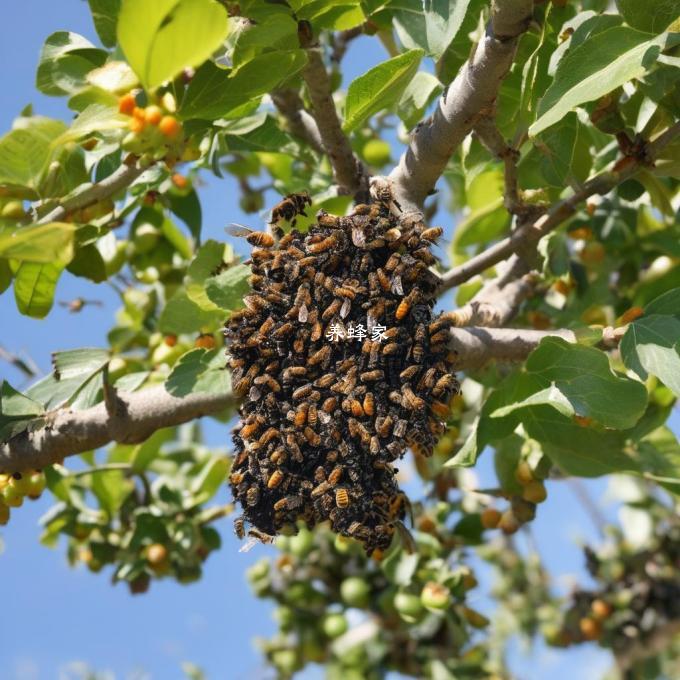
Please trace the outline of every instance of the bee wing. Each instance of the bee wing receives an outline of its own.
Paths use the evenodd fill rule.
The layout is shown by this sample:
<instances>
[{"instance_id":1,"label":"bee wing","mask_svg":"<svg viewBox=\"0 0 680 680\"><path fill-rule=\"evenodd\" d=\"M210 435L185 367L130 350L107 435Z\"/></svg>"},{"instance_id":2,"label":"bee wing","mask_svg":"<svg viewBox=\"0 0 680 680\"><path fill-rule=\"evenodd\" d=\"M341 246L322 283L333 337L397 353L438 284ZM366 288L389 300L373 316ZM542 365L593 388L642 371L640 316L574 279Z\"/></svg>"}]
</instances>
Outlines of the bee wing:
<instances>
[{"instance_id":1,"label":"bee wing","mask_svg":"<svg viewBox=\"0 0 680 680\"><path fill-rule=\"evenodd\" d=\"M237 237L246 237L253 233L253 230L249 228L244 225L237 223L231 223L224 229L231 235Z\"/></svg>"}]
</instances>

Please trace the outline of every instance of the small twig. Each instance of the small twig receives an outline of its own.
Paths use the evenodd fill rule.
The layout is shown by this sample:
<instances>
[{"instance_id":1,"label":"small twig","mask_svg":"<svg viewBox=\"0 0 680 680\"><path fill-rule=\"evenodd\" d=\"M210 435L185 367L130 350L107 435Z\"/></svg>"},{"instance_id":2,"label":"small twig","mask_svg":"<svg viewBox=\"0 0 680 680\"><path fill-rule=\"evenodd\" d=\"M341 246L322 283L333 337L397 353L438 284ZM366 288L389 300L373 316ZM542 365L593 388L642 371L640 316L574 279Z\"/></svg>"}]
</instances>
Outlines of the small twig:
<instances>
[{"instance_id":1,"label":"small twig","mask_svg":"<svg viewBox=\"0 0 680 680\"><path fill-rule=\"evenodd\" d=\"M100 473L114 471L123 471L128 472L132 470L132 466L127 463L108 463L110 464L105 464L83 470L69 472L69 478L78 478Z\"/></svg>"},{"instance_id":2,"label":"small twig","mask_svg":"<svg viewBox=\"0 0 680 680\"><path fill-rule=\"evenodd\" d=\"M356 38L364 33L365 28L365 24L361 24L361 25L341 31L337 34L331 35L331 44L332 48L330 58L331 62L335 64L339 64L344 56L351 42Z\"/></svg>"},{"instance_id":3,"label":"small twig","mask_svg":"<svg viewBox=\"0 0 680 680\"><path fill-rule=\"evenodd\" d=\"M320 134L322 145L329 158L333 170L335 182L343 193L354 195L366 193L368 178L362 163L353 153L348 137L343 132L332 95L330 79L322 58L320 47L310 42L308 36L301 35L301 46L307 50L308 62L302 74L312 103L314 117Z\"/></svg>"},{"instance_id":4,"label":"small twig","mask_svg":"<svg viewBox=\"0 0 680 680\"><path fill-rule=\"evenodd\" d=\"M119 191L130 185L145 171L135 162L129 165L123 164L113 173L99 182L90 186L76 195L62 201L60 205L49 212L39 220L37 224L45 224L61 221L68 217L69 213L91 206L114 195Z\"/></svg>"},{"instance_id":5,"label":"small twig","mask_svg":"<svg viewBox=\"0 0 680 680\"><path fill-rule=\"evenodd\" d=\"M517 229L512 234L461 265L450 270L441 277L440 293L458 285L509 257L529 244L536 243L543 237L555 229L575 213L581 203L593 195L605 195L622 182L632 177L640 168L644 167L660 154L680 133L680 123L676 123L646 147L645 158L628 158L618 162L613 169L599 174L587 181L582 187L569 197L555 204L543 215L536 220Z\"/></svg>"},{"instance_id":6,"label":"small twig","mask_svg":"<svg viewBox=\"0 0 680 680\"><path fill-rule=\"evenodd\" d=\"M234 509L234 504L227 504L225 505L208 508L201 513L198 517L198 523L201 525L206 525L224 517L226 517L233 513Z\"/></svg>"},{"instance_id":7,"label":"small twig","mask_svg":"<svg viewBox=\"0 0 680 680\"><path fill-rule=\"evenodd\" d=\"M289 89L272 91L271 97L274 104L287 121L291 132L298 137L304 140L316 151L320 153L324 152L323 144L319 130L315 120L305 109L302 99L296 90Z\"/></svg>"}]
</instances>

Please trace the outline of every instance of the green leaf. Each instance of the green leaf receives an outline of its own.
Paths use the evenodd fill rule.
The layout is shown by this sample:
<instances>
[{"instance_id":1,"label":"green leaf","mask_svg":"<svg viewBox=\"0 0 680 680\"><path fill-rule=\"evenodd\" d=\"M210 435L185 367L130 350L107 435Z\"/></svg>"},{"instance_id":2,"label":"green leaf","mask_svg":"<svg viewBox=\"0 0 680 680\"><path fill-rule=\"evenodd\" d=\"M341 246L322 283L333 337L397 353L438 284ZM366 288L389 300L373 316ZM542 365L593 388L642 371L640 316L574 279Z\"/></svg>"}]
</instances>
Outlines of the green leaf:
<instances>
[{"instance_id":1,"label":"green leaf","mask_svg":"<svg viewBox=\"0 0 680 680\"><path fill-rule=\"evenodd\" d=\"M400 0L392 5L399 8L394 12L393 19L396 30L401 41L407 49L421 48L436 61L442 56L455 37L463 22L471 0Z\"/></svg>"},{"instance_id":2,"label":"green leaf","mask_svg":"<svg viewBox=\"0 0 680 680\"><path fill-rule=\"evenodd\" d=\"M116 27L120 8L121 0L88 0L96 31L102 43L107 47L113 47L116 43Z\"/></svg>"},{"instance_id":3,"label":"green leaf","mask_svg":"<svg viewBox=\"0 0 680 680\"><path fill-rule=\"evenodd\" d=\"M169 202L170 210L182 220L188 227L193 237L198 240L200 237L202 222L202 211L200 201L198 195L194 189L187 193L169 192L166 195Z\"/></svg>"},{"instance_id":4,"label":"green leaf","mask_svg":"<svg viewBox=\"0 0 680 680\"><path fill-rule=\"evenodd\" d=\"M566 185L574 183L581 183L588 178L592 165L592 155L590 151L590 138L587 132L587 128L579 122L577 114L571 112L555 125L538 137L534 138L534 143L542 154L541 171L547 182L553 186L562 188Z\"/></svg>"},{"instance_id":5,"label":"green leaf","mask_svg":"<svg viewBox=\"0 0 680 680\"><path fill-rule=\"evenodd\" d=\"M179 74L184 69L200 65L218 49L228 34L227 10L214 0L156 0L152 2L140 2L136 0L122 0L117 27L118 42L128 61L147 90L152 90Z\"/></svg>"},{"instance_id":6,"label":"green leaf","mask_svg":"<svg viewBox=\"0 0 680 680\"><path fill-rule=\"evenodd\" d=\"M87 74L93 69L102 65L108 56L105 51L98 49L83 37L77 34L64 31L59 31L49 36L42 49L36 76L36 88L45 94L53 96L61 96L75 93L85 86Z\"/></svg>"},{"instance_id":7,"label":"green leaf","mask_svg":"<svg viewBox=\"0 0 680 680\"><path fill-rule=\"evenodd\" d=\"M54 409L72 401L84 387L96 379L101 371L108 361L110 355L106 350L86 348L53 353L52 361L54 368L53 372L29 388L26 393L30 398L44 405L46 409Z\"/></svg>"},{"instance_id":8,"label":"green leaf","mask_svg":"<svg viewBox=\"0 0 680 680\"><path fill-rule=\"evenodd\" d=\"M650 38L649 34L623 26L615 26L600 34L597 39L585 42L569 52L558 66L554 80L541 100L538 109L539 117L529 129L529 135L534 136L561 120L566 114L585 102L596 100L627 82L643 75L656 63L656 59L666 42L666 35Z\"/></svg>"},{"instance_id":9,"label":"green leaf","mask_svg":"<svg viewBox=\"0 0 680 680\"><path fill-rule=\"evenodd\" d=\"M233 255L231 246L210 239L202 245L187 270L186 290L189 298L205 311L212 311L219 309L217 305L209 299L205 289L205 281L228 262Z\"/></svg>"},{"instance_id":10,"label":"green leaf","mask_svg":"<svg viewBox=\"0 0 680 680\"><path fill-rule=\"evenodd\" d=\"M200 502L205 502L214 496L222 485L225 483L230 467L229 459L225 457L221 456L211 458L200 474L194 481L192 485L192 493L200 498Z\"/></svg>"},{"instance_id":11,"label":"green leaf","mask_svg":"<svg viewBox=\"0 0 680 680\"><path fill-rule=\"evenodd\" d=\"M355 27L364 22L365 17L358 0L336 0L332 2L325 0L293 0L290 4L291 8L295 11L295 15L299 20L306 19L312 23L315 30L328 29L341 31Z\"/></svg>"},{"instance_id":12,"label":"green leaf","mask_svg":"<svg viewBox=\"0 0 680 680\"><path fill-rule=\"evenodd\" d=\"M10 267L8 261L4 259L0 259L0 294L7 290L11 284L12 280L12 272Z\"/></svg>"},{"instance_id":13,"label":"green leaf","mask_svg":"<svg viewBox=\"0 0 680 680\"><path fill-rule=\"evenodd\" d=\"M680 288L675 288L666 292L650 302L645 306L644 310L646 315L659 314L665 314L680 317Z\"/></svg>"},{"instance_id":14,"label":"green leaf","mask_svg":"<svg viewBox=\"0 0 680 680\"><path fill-rule=\"evenodd\" d=\"M666 425L658 428L638 442L636 453L645 477L656 481L662 486L675 494L680 496L680 443L676 435Z\"/></svg>"},{"instance_id":15,"label":"green leaf","mask_svg":"<svg viewBox=\"0 0 680 680\"><path fill-rule=\"evenodd\" d=\"M90 72L87 77L87 81L95 88L99 99L105 96L105 101L98 103L107 103L117 105L118 100L116 95L128 92L139 85L139 81L135 73L126 62L113 60L108 62L103 66Z\"/></svg>"},{"instance_id":16,"label":"green leaf","mask_svg":"<svg viewBox=\"0 0 680 680\"><path fill-rule=\"evenodd\" d=\"M120 113L114 107L99 103L88 105L73 122L70 128L53 142L53 146L58 146L77 141L94 133L127 128L129 122L128 118Z\"/></svg>"},{"instance_id":17,"label":"green leaf","mask_svg":"<svg viewBox=\"0 0 680 680\"><path fill-rule=\"evenodd\" d=\"M194 333L206 328L211 328L223 320L224 314L221 310L215 311L204 311L188 297L185 290L180 289L168 301L161 313L159 320L159 329L162 333L171 334Z\"/></svg>"},{"instance_id":18,"label":"green leaf","mask_svg":"<svg viewBox=\"0 0 680 680\"><path fill-rule=\"evenodd\" d=\"M231 388L231 382L224 351L222 348L207 351L199 348L189 351L178 360L165 384L167 391L174 396L181 397L194 393L227 394Z\"/></svg>"},{"instance_id":19,"label":"green leaf","mask_svg":"<svg viewBox=\"0 0 680 680\"><path fill-rule=\"evenodd\" d=\"M73 256L73 243L74 225L66 223L48 223L50 224L26 226L15 229L0 229L0 257L10 258L26 262L43 263L58 263L63 265L69 262Z\"/></svg>"},{"instance_id":20,"label":"green leaf","mask_svg":"<svg viewBox=\"0 0 680 680\"><path fill-rule=\"evenodd\" d=\"M644 385L634 380L616 375L611 369L607 355L599 350L569 343L560 338L550 337L544 339L527 360L526 369L528 373L546 382L546 386L552 383L568 399L576 414L591 418L606 427L621 429L632 427L644 413L647 403L647 392Z\"/></svg>"},{"instance_id":21,"label":"green leaf","mask_svg":"<svg viewBox=\"0 0 680 680\"><path fill-rule=\"evenodd\" d=\"M51 263L45 263L23 262L16 271L14 283L15 300L20 313L35 318L44 318L49 312L52 307L57 283L64 266Z\"/></svg>"},{"instance_id":22,"label":"green leaf","mask_svg":"<svg viewBox=\"0 0 680 680\"><path fill-rule=\"evenodd\" d=\"M250 271L246 265L240 264L231 267L216 276L207 279L205 287L208 298L223 310L232 310L237 309L243 306L243 298L250 290L248 279Z\"/></svg>"},{"instance_id":23,"label":"green leaf","mask_svg":"<svg viewBox=\"0 0 680 680\"><path fill-rule=\"evenodd\" d=\"M221 68L209 60L199 69L189 85L180 110L181 117L213 120L221 117L240 106L260 97L274 89L282 82L303 68L307 60L305 51L300 49L292 50L268 52L257 56L234 70Z\"/></svg>"},{"instance_id":24,"label":"green leaf","mask_svg":"<svg viewBox=\"0 0 680 680\"><path fill-rule=\"evenodd\" d=\"M51 143L67 128L62 122L42 117L19 118L13 130L0 139L0 184L18 185L35 189L39 186L40 180L53 154Z\"/></svg>"},{"instance_id":25,"label":"green leaf","mask_svg":"<svg viewBox=\"0 0 680 680\"><path fill-rule=\"evenodd\" d=\"M105 510L109 517L113 517L120 509L125 500L134 489L134 483L125 477L122 471L118 470L97 471L94 467L91 482L92 491L96 497L102 509Z\"/></svg>"},{"instance_id":26,"label":"green leaf","mask_svg":"<svg viewBox=\"0 0 680 680\"><path fill-rule=\"evenodd\" d=\"M439 79L431 74L424 71L418 71L405 89L397 106L397 112L407 129L413 128L423 117L425 110L433 99L442 91L443 87Z\"/></svg>"},{"instance_id":27,"label":"green leaf","mask_svg":"<svg viewBox=\"0 0 680 680\"><path fill-rule=\"evenodd\" d=\"M299 148L291 136L279 128L276 122L270 117L266 117L263 124L252 130L239 134L233 134L227 129L224 140L226 149L233 151L252 151L269 152L299 154Z\"/></svg>"},{"instance_id":28,"label":"green leaf","mask_svg":"<svg viewBox=\"0 0 680 680\"><path fill-rule=\"evenodd\" d=\"M571 403L554 384L549 387L534 394L521 401L497 409L490 414L490 418L502 418L519 410L534 406L543 405L550 405L563 415L570 417L574 416L574 409Z\"/></svg>"},{"instance_id":29,"label":"green leaf","mask_svg":"<svg viewBox=\"0 0 680 680\"><path fill-rule=\"evenodd\" d=\"M424 51L418 49L414 49L384 62L374 67L354 80L349 86L345 104L345 120L343 128L347 133L355 129L368 118L382 109L390 107L398 101L417 70Z\"/></svg>"},{"instance_id":30,"label":"green leaf","mask_svg":"<svg viewBox=\"0 0 680 680\"><path fill-rule=\"evenodd\" d=\"M88 244L78 249L74 258L67 266L67 270L72 274L76 276L88 279L96 283L100 283L107 280L108 276L106 267L106 263L101 253L96 246L92 244Z\"/></svg>"},{"instance_id":31,"label":"green leaf","mask_svg":"<svg viewBox=\"0 0 680 680\"><path fill-rule=\"evenodd\" d=\"M14 389L7 381L0 382L0 415L5 417L14 418L21 418L38 416L44 413L44 409L41 404Z\"/></svg>"},{"instance_id":32,"label":"green leaf","mask_svg":"<svg viewBox=\"0 0 680 680\"><path fill-rule=\"evenodd\" d=\"M668 29L671 24L680 17L680 8L674 0L646 0L642 2L638 0L616 0L616 4L620 13L628 24L634 28L656 34Z\"/></svg>"},{"instance_id":33,"label":"green leaf","mask_svg":"<svg viewBox=\"0 0 680 680\"><path fill-rule=\"evenodd\" d=\"M417 568L419 560L419 554L416 552L410 553L403 549L397 549L386 556L381 565L382 570L390 582L396 585L404 586L408 586L411 582Z\"/></svg>"},{"instance_id":34,"label":"green leaf","mask_svg":"<svg viewBox=\"0 0 680 680\"><path fill-rule=\"evenodd\" d=\"M649 372L658 378L680 398L680 321L674 317L653 314L639 319L631 323L621 342L620 349L624 364L644 380Z\"/></svg>"}]
</instances>

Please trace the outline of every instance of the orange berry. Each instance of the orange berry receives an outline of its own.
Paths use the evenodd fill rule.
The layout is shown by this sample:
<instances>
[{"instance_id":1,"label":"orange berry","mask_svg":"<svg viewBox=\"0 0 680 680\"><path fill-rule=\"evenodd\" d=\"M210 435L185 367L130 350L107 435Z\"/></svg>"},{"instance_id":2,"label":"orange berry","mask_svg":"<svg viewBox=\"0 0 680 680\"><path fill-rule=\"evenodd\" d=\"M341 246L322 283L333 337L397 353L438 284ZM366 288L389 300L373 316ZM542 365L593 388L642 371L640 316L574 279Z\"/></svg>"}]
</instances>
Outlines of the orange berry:
<instances>
[{"instance_id":1,"label":"orange berry","mask_svg":"<svg viewBox=\"0 0 680 680\"><path fill-rule=\"evenodd\" d=\"M599 639L602 633L601 625L598 621L590 617L584 617L579 622L579 628L584 639L592 641Z\"/></svg>"},{"instance_id":2,"label":"orange berry","mask_svg":"<svg viewBox=\"0 0 680 680\"><path fill-rule=\"evenodd\" d=\"M132 113L133 117L142 121L146 120L145 119L145 109L141 107L135 106Z\"/></svg>"},{"instance_id":3,"label":"orange berry","mask_svg":"<svg viewBox=\"0 0 680 680\"><path fill-rule=\"evenodd\" d=\"M555 291L567 297L571 289L570 285L565 281L560 279L555 282L553 286Z\"/></svg>"},{"instance_id":4,"label":"orange berry","mask_svg":"<svg viewBox=\"0 0 680 680\"><path fill-rule=\"evenodd\" d=\"M168 347L172 347L176 346L178 340L176 335L172 334L165 336L164 341L164 342Z\"/></svg>"},{"instance_id":5,"label":"orange berry","mask_svg":"<svg viewBox=\"0 0 680 680\"><path fill-rule=\"evenodd\" d=\"M515 533L519 530L521 523L512 510L508 508L501 516L498 526L507 536Z\"/></svg>"},{"instance_id":6,"label":"orange berry","mask_svg":"<svg viewBox=\"0 0 680 680\"><path fill-rule=\"evenodd\" d=\"M567 235L570 239L577 240L588 240L592 238L593 234L592 229L586 226L582 226L572 230L568 231Z\"/></svg>"},{"instance_id":7,"label":"orange berry","mask_svg":"<svg viewBox=\"0 0 680 680\"><path fill-rule=\"evenodd\" d=\"M151 125L158 125L162 119L163 113L161 109L158 106L152 105L146 108L144 117L146 122Z\"/></svg>"},{"instance_id":8,"label":"orange berry","mask_svg":"<svg viewBox=\"0 0 680 680\"><path fill-rule=\"evenodd\" d=\"M189 183L187 178L183 175L179 173L174 173L171 178L172 182L178 189L182 190L186 188Z\"/></svg>"},{"instance_id":9,"label":"orange berry","mask_svg":"<svg viewBox=\"0 0 680 680\"><path fill-rule=\"evenodd\" d=\"M129 125L129 129L134 133L138 133L142 132L145 126L145 122L137 118L131 118Z\"/></svg>"},{"instance_id":10,"label":"orange berry","mask_svg":"<svg viewBox=\"0 0 680 680\"><path fill-rule=\"evenodd\" d=\"M612 611L612 606L604 600L600 599L595 599L591 604L591 608L592 612L596 619L602 620L607 618L611 615Z\"/></svg>"},{"instance_id":11,"label":"orange berry","mask_svg":"<svg viewBox=\"0 0 680 680\"><path fill-rule=\"evenodd\" d=\"M146 558L150 565L156 567L162 565L166 560L168 556L168 552L166 547L159 543L155 543L148 546L146 553Z\"/></svg>"},{"instance_id":12,"label":"orange berry","mask_svg":"<svg viewBox=\"0 0 680 680\"><path fill-rule=\"evenodd\" d=\"M159 123L159 128L162 134L167 137L172 138L177 136L181 130L181 125L174 116L164 116Z\"/></svg>"},{"instance_id":13,"label":"orange berry","mask_svg":"<svg viewBox=\"0 0 680 680\"><path fill-rule=\"evenodd\" d=\"M620 324L623 325L630 323L644 314L644 309L638 306L634 306L627 310L620 318Z\"/></svg>"},{"instance_id":14,"label":"orange berry","mask_svg":"<svg viewBox=\"0 0 680 680\"><path fill-rule=\"evenodd\" d=\"M573 422L579 426L585 428L589 428L592 423L592 418L585 416L573 415Z\"/></svg>"},{"instance_id":15,"label":"orange berry","mask_svg":"<svg viewBox=\"0 0 680 680\"><path fill-rule=\"evenodd\" d=\"M201 348L209 350L214 349L216 345L215 337L211 334L200 334L194 344L195 348Z\"/></svg>"},{"instance_id":16,"label":"orange berry","mask_svg":"<svg viewBox=\"0 0 680 680\"><path fill-rule=\"evenodd\" d=\"M494 508L486 508L481 515L481 520L482 526L486 529L493 529L497 528L499 523L502 516L502 513L498 510Z\"/></svg>"},{"instance_id":17,"label":"orange berry","mask_svg":"<svg viewBox=\"0 0 680 680\"><path fill-rule=\"evenodd\" d=\"M119 98L119 113L126 115L132 115L133 112L136 106L136 102L135 98L131 93L127 93Z\"/></svg>"}]
</instances>

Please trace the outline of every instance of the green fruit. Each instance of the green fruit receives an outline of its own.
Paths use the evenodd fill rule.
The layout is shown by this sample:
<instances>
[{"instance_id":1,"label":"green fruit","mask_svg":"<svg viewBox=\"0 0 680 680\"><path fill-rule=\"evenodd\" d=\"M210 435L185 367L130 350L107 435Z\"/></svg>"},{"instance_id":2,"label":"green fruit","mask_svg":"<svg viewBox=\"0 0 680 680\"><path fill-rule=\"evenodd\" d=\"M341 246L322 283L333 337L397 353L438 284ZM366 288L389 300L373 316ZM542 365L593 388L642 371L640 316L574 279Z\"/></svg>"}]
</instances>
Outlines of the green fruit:
<instances>
[{"instance_id":1,"label":"green fruit","mask_svg":"<svg viewBox=\"0 0 680 680\"><path fill-rule=\"evenodd\" d=\"M27 495L30 484L29 477L30 479L30 473L27 472L23 473L19 473L15 476L13 475L10 477L8 486L14 488L19 494L23 495Z\"/></svg>"},{"instance_id":2,"label":"green fruit","mask_svg":"<svg viewBox=\"0 0 680 680\"><path fill-rule=\"evenodd\" d=\"M23 503L23 493L19 492L13 485L9 484L3 489L2 493L3 499L5 504L10 507L20 507Z\"/></svg>"},{"instance_id":3,"label":"green fruit","mask_svg":"<svg viewBox=\"0 0 680 680\"><path fill-rule=\"evenodd\" d=\"M333 614L329 614L324 618L323 625L323 632L330 638L336 638L344 634L348 629L348 623L346 617L342 614L337 613Z\"/></svg>"},{"instance_id":4,"label":"green fruit","mask_svg":"<svg viewBox=\"0 0 680 680\"><path fill-rule=\"evenodd\" d=\"M368 164L376 167L380 167L386 164L390 161L390 146L387 142L377 139L367 141L363 148L363 156Z\"/></svg>"},{"instance_id":5,"label":"green fruit","mask_svg":"<svg viewBox=\"0 0 680 680\"><path fill-rule=\"evenodd\" d=\"M9 522L10 516L10 508L6 505L0 501L0 526L5 526Z\"/></svg>"},{"instance_id":6,"label":"green fruit","mask_svg":"<svg viewBox=\"0 0 680 680\"><path fill-rule=\"evenodd\" d=\"M334 542L334 548L338 553L343 555L348 554L352 551L353 547L353 539L343 536L339 534L336 534Z\"/></svg>"},{"instance_id":7,"label":"green fruit","mask_svg":"<svg viewBox=\"0 0 680 680\"><path fill-rule=\"evenodd\" d=\"M136 253L141 254L148 253L155 248L162 234L160 230L149 222L145 224L141 224L134 232L133 241Z\"/></svg>"},{"instance_id":8,"label":"green fruit","mask_svg":"<svg viewBox=\"0 0 680 680\"><path fill-rule=\"evenodd\" d=\"M363 578L357 577L348 577L341 583L340 590L342 600L351 607L363 608L368 604L371 590L369 585Z\"/></svg>"},{"instance_id":9,"label":"green fruit","mask_svg":"<svg viewBox=\"0 0 680 680\"><path fill-rule=\"evenodd\" d=\"M305 558L314 547L314 538L312 532L304 528L299 531L298 535L291 536L289 546L292 554L299 558Z\"/></svg>"},{"instance_id":10,"label":"green fruit","mask_svg":"<svg viewBox=\"0 0 680 680\"><path fill-rule=\"evenodd\" d=\"M298 669L298 661L296 651L289 649L284 649L282 650L278 650L272 653L271 659L274 666L284 675L292 675Z\"/></svg>"},{"instance_id":11,"label":"green fruit","mask_svg":"<svg viewBox=\"0 0 680 680\"><path fill-rule=\"evenodd\" d=\"M174 347L170 347L164 343L161 343L152 353L151 360L154 365L166 364L172 366L186 351L186 347L182 344L178 344Z\"/></svg>"},{"instance_id":12,"label":"green fruit","mask_svg":"<svg viewBox=\"0 0 680 680\"><path fill-rule=\"evenodd\" d=\"M46 487L46 480L45 475L41 472L33 472L28 477L26 492L31 499L36 499L42 494Z\"/></svg>"},{"instance_id":13,"label":"green fruit","mask_svg":"<svg viewBox=\"0 0 680 680\"><path fill-rule=\"evenodd\" d=\"M398 592L394 599L394 606L397 611L404 620L410 623L414 622L423 614L424 610L420 597L414 594L406 592Z\"/></svg>"},{"instance_id":14,"label":"green fruit","mask_svg":"<svg viewBox=\"0 0 680 680\"><path fill-rule=\"evenodd\" d=\"M18 200L10 200L2 208L0 214L3 218L14 219L23 219L27 214L23 206L23 202Z\"/></svg>"},{"instance_id":15,"label":"green fruit","mask_svg":"<svg viewBox=\"0 0 680 680\"><path fill-rule=\"evenodd\" d=\"M273 611L273 617L281 630L285 632L290 631L295 620L295 613L292 608L285 606L281 606Z\"/></svg>"},{"instance_id":16,"label":"green fruit","mask_svg":"<svg viewBox=\"0 0 680 680\"><path fill-rule=\"evenodd\" d=\"M121 142L121 148L125 151L135 154L142 154L145 145L143 140L134 132L128 132Z\"/></svg>"},{"instance_id":17,"label":"green fruit","mask_svg":"<svg viewBox=\"0 0 680 680\"><path fill-rule=\"evenodd\" d=\"M268 559L262 559L249 568L246 573L248 581L252 583L253 582L264 578L268 576L270 568L270 564Z\"/></svg>"},{"instance_id":18,"label":"green fruit","mask_svg":"<svg viewBox=\"0 0 680 680\"><path fill-rule=\"evenodd\" d=\"M444 610L451 604L451 594L449 589L444 585L434 582L428 582L423 588L421 595L421 603L429 610Z\"/></svg>"}]
</instances>

